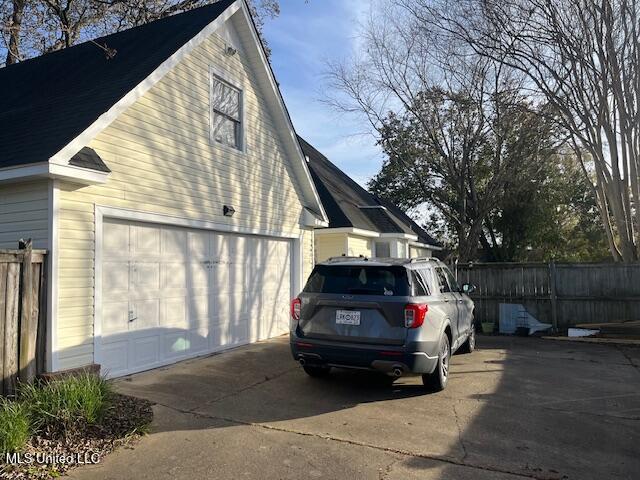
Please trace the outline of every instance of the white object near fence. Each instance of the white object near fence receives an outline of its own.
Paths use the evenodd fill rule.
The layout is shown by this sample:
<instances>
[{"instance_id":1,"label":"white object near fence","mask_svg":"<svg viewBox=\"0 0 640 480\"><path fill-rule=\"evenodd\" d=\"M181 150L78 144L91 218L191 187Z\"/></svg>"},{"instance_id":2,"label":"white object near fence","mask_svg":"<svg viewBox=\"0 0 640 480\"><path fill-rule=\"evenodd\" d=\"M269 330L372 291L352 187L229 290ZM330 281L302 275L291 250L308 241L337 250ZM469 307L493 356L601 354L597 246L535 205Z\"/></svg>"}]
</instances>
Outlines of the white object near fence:
<instances>
[{"instance_id":1,"label":"white object near fence","mask_svg":"<svg viewBox=\"0 0 640 480\"><path fill-rule=\"evenodd\" d=\"M514 334L518 328L529 328L528 335L532 334L538 331L542 331L551 328L551 324L540 322L528 312L522 304L499 303L499 332L503 334Z\"/></svg>"}]
</instances>

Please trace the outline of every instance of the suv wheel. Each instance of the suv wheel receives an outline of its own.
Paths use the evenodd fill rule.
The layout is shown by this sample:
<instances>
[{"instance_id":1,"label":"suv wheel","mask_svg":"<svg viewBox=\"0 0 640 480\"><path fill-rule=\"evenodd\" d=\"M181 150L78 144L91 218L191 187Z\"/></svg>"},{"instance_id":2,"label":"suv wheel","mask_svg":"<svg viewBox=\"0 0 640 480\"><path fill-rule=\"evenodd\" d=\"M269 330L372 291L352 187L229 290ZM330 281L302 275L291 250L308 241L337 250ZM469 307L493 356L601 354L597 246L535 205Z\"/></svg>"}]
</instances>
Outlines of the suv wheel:
<instances>
[{"instance_id":1,"label":"suv wheel","mask_svg":"<svg viewBox=\"0 0 640 480\"><path fill-rule=\"evenodd\" d=\"M460 348L460 352L463 353L472 353L475 349L475 327L476 326L472 325L471 330L465 342Z\"/></svg>"},{"instance_id":2,"label":"suv wheel","mask_svg":"<svg viewBox=\"0 0 640 480\"><path fill-rule=\"evenodd\" d=\"M430 374L426 374L422 376L424 386L433 391L441 391L445 388L448 381L451 352L449 339L445 333L441 340L440 352L439 352L437 364L435 370Z\"/></svg>"},{"instance_id":3,"label":"suv wheel","mask_svg":"<svg viewBox=\"0 0 640 480\"><path fill-rule=\"evenodd\" d=\"M331 367L319 366L315 366L305 365L303 368L304 370L309 376L318 378L319 377L326 377L330 373Z\"/></svg>"}]
</instances>

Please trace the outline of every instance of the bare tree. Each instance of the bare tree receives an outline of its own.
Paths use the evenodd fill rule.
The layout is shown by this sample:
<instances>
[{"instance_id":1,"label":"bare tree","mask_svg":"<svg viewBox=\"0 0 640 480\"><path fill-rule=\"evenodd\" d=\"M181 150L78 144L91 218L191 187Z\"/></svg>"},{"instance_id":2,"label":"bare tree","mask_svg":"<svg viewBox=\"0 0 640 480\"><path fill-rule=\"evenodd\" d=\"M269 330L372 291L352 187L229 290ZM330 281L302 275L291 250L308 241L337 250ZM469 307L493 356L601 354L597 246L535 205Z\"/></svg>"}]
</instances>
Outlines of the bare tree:
<instances>
[{"instance_id":1,"label":"bare tree","mask_svg":"<svg viewBox=\"0 0 640 480\"><path fill-rule=\"evenodd\" d=\"M68 47L78 42L113 33L124 29L215 2L217 0L0 0L0 56L6 65L46 53ZM249 6L260 33L265 19L275 17L280 13L278 0L251 0Z\"/></svg>"},{"instance_id":2,"label":"bare tree","mask_svg":"<svg viewBox=\"0 0 640 480\"><path fill-rule=\"evenodd\" d=\"M389 159L370 186L378 193L393 192L395 201L406 207L426 203L441 215L455 237L457 254L462 260L472 259L480 242L498 242L487 217L500 200L507 182L524 161L534 161L541 146L538 135L531 135L527 141L520 141L533 132L528 103L520 91L520 77L498 59L486 59L470 52L452 51L452 45L425 29L411 12L389 5L374 13L363 28L358 56L349 61L332 65L329 74L330 85L341 94L329 98L329 103L343 112L364 113ZM400 179L403 184L399 189L391 185Z\"/></svg>"},{"instance_id":3,"label":"bare tree","mask_svg":"<svg viewBox=\"0 0 640 480\"><path fill-rule=\"evenodd\" d=\"M396 0L406 13L430 31L439 33L452 42L463 42L476 53L488 58L497 59L522 72L528 79L531 97L543 99L552 108L560 123L569 133L572 144L597 196L600 215L614 260L628 262L638 260L640 256L640 4L635 0L410 0Z\"/></svg>"}]
</instances>

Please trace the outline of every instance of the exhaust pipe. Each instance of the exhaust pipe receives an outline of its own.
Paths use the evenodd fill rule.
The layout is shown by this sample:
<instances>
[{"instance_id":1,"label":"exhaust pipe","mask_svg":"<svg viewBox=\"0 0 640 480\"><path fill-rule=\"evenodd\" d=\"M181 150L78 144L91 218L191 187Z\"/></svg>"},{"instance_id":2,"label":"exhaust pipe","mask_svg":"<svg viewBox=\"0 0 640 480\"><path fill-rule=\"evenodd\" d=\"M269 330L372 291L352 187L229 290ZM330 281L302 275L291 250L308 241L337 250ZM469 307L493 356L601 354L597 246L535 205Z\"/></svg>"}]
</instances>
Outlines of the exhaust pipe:
<instances>
[{"instance_id":1,"label":"exhaust pipe","mask_svg":"<svg viewBox=\"0 0 640 480\"><path fill-rule=\"evenodd\" d=\"M394 367L392 371L393 376L396 377L400 377L403 373L403 372L402 368L398 367Z\"/></svg>"},{"instance_id":2,"label":"exhaust pipe","mask_svg":"<svg viewBox=\"0 0 640 480\"><path fill-rule=\"evenodd\" d=\"M306 363L306 360L304 358L300 358L299 360L299 364L304 367Z\"/></svg>"}]
</instances>

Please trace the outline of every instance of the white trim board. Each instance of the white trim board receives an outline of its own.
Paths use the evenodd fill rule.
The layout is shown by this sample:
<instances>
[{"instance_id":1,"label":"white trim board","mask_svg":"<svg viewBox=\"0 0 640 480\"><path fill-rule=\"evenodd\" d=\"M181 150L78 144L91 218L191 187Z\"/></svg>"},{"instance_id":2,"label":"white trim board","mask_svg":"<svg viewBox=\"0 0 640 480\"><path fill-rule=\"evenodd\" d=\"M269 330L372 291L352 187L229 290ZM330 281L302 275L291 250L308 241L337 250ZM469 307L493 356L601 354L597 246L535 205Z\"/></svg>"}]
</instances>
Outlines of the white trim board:
<instances>
[{"instance_id":1,"label":"white trim board","mask_svg":"<svg viewBox=\"0 0 640 480\"><path fill-rule=\"evenodd\" d=\"M286 239L296 239L300 235L297 233L246 227L231 225L223 223L192 219L185 217L121 208L112 207L95 204L96 223L98 218L107 217L149 223L154 223L161 224L206 230L213 230L228 233L234 233L248 235L275 237Z\"/></svg>"},{"instance_id":2,"label":"white trim board","mask_svg":"<svg viewBox=\"0 0 640 480\"><path fill-rule=\"evenodd\" d=\"M381 233L380 236L381 238L400 239L417 240L417 235L402 233Z\"/></svg>"},{"instance_id":3,"label":"white trim board","mask_svg":"<svg viewBox=\"0 0 640 480\"><path fill-rule=\"evenodd\" d=\"M57 371L59 364L57 346L58 282L58 226L59 204L59 193L57 180L51 179L48 183L48 248L49 252L47 260L47 310L45 370L49 372Z\"/></svg>"},{"instance_id":4,"label":"white trim board","mask_svg":"<svg viewBox=\"0 0 640 480\"><path fill-rule=\"evenodd\" d=\"M414 247L427 249L437 251L443 250L443 248L438 246L423 243L415 241L411 241L410 240L409 245Z\"/></svg>"},{"instance_id":5,"label":"white trim board","mask_svg":"<svg viewBox=\"0 0 640 480\"><path fill-rule=\"evenodd\" d=\"M351 227L338 227L336 228L322 228L314 230L314 234L320 236L324 235L337 234L349 234L361 236L365 237L376 238L381 236L380 233L368 230Z\"/></svg>"}]
</instances>

